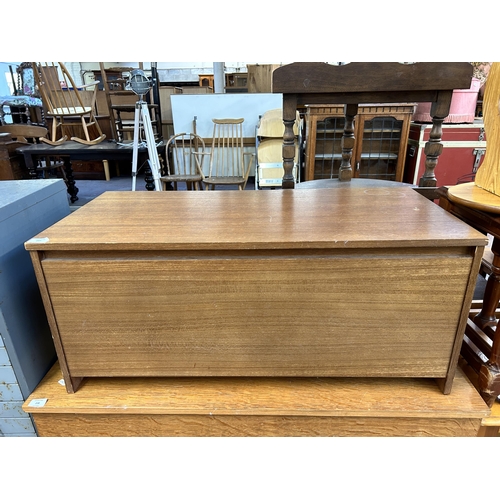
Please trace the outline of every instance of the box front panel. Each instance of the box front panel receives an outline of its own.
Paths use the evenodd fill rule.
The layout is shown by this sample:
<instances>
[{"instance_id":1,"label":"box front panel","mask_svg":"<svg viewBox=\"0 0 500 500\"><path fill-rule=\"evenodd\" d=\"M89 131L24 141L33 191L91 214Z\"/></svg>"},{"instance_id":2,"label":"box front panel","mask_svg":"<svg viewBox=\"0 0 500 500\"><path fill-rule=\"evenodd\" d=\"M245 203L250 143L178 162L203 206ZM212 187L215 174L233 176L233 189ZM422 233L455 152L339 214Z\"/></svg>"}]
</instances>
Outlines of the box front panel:
<instances>
[{"instance_id":1,"label":"box front panel","mask_svg":"<svg viewBox=\"0 0 500 500\"><path fill-rule=\"evenodd\" d=\"M193 252L185 255L136 253L108 255L81 253L77 256L48 254L42 264L65 356L72 376L352 376L401 376L444 377L447 371L472 261L467 249L450 249L371 251L266 253L238 252L214 255Z\"/></svg>"}]
</instances>

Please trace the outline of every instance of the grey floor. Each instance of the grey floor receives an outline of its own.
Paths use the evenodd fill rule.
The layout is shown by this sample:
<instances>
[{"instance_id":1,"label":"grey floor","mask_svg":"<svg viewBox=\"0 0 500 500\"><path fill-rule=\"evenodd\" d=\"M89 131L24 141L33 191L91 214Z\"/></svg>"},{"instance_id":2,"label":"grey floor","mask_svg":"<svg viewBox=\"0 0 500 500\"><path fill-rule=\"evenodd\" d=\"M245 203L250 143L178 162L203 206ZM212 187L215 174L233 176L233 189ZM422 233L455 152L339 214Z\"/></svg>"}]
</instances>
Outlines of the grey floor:
<instances>
[{"instance_id":1,"label":"grey floor","mask_svg":"<svg viewBox=\"0 0 500 500\"><path fill-rule=\"evenodd\" d=\"M84 205L101 194L107 191L132 191L132 178L129 174L128 176L115 176L111 177L110 181L102 180L75 180L75 184L79 191L77 195L79 199L71 205L72 210ZM144 175L139 173L137 177L136 187L136 191L146 191ZM250 177L245 190L254 189L254 179ZM179 183L178 190L186 190L185 183ZM224 189L238 189L234 185ZM217 189L221 189L219 186Z\"/></svg>"},{"instance_id":2,"label":"grey floor","mask_svg":"<svg viewBox=\"0 0 500 500\"><path fill-rule=\"evenodd\" d=\"M102 180L84 180L76 179L75 184L78 189L78 200L71 205L73 209L84 205L96 197L107 191L132 191L132 180L131 176L122 176L118 177L111 177L110 181ZM136 189L138 191L146 191L144 178L142 175L137 178Z\"/></svg>"}]
</instances>

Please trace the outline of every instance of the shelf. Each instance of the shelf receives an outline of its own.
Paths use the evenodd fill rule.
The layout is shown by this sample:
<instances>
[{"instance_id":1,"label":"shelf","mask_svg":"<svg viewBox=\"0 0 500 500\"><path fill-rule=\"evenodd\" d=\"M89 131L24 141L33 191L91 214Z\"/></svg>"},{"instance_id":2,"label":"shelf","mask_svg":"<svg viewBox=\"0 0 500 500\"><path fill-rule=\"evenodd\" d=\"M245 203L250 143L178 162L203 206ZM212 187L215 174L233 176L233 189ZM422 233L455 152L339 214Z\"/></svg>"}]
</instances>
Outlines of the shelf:
<instances>
[{"instance_id":1,"label":"shelf","mask_svg":"<svg viewBox=\"0 0 500 500\"><path fill-rule=\"evenodd\" d=\"M315 157L316 160L327 159L340 159L342 158L342 154L341 153L333 154L330 153L326 154L316 154Z\"/></svg>"},{"instance_id":2,"label":"shelf","mask_svg":"<svg viewBox=\"0 0 500 500\"><path fill-rule=\"evenodd\" d=\"M388 153L378 152L376 153L361 153L360 158L361 160L372 159L386 159L397 160L399 156L395 153Z\"/></svg>"},{"instance_id":3,"label":"shelf","mask_svg":"<svg viewBox=\"0 0 500 500\"><path fill-rule=\"evenodd\" d=\"M384 159L397 160L399 156L395 153L361 153L360 160L373 159ZM315 157L316 160L327 159L342 159L342 153L336 153L332 154L328 153L326 154L316 154Z\"/></svg>"},{"instance_id":4,"label":"shelf","mask_svg":"<svg viewBox=\"0 0 500 500\"><path fill-rule=\"evenodd\" d=\"M389 129L383 128L365 128L364 133L364 135L369 135L375 133L388 133L401 132L401 128L387 128Z\"/></svg>"}]
</instances>

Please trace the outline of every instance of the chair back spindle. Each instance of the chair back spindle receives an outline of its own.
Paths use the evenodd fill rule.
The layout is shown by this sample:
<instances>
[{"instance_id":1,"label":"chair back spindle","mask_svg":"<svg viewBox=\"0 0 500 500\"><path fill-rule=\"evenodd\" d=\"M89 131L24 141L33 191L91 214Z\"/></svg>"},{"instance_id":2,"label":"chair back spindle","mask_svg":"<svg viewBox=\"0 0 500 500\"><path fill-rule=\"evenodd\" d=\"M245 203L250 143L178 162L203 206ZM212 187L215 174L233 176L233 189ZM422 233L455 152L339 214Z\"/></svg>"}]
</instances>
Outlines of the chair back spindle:
<instances>
[{"instance_id":1,"label":"chair back spindle","mask_svg":"<svg viewBox=\"0 0 500 500\"><path fill-rule=\"evenodd\" d=\"M188 190L193 188L197 190L201 185L202 178L197 169L195 153L205 154L205 144L202 138L195 134L189 133L181 133L175 135L168 140L166 147L166 175L160 177L164 190L170 182L176 191L178 182L185 182Z\"/></svg>"},{"instance_id":2,"label":"chair back spindle","mask_svg":"<svg viewBox=\"0 0 500 500\"><path fill-rule=\"evenodd\" d=\"M201 162L202 156L197 154L198 169L205 185L205 189L215 189L215 185L236 185L241 191L245 188L250 170L252 160L255 156L255 153L248 153L244 151L244 139L243 118L213 119L214 124L212 141L210 153L205 153L208 157L208 173L206 176L201 167Z\"/></svg>"}]
</instances>

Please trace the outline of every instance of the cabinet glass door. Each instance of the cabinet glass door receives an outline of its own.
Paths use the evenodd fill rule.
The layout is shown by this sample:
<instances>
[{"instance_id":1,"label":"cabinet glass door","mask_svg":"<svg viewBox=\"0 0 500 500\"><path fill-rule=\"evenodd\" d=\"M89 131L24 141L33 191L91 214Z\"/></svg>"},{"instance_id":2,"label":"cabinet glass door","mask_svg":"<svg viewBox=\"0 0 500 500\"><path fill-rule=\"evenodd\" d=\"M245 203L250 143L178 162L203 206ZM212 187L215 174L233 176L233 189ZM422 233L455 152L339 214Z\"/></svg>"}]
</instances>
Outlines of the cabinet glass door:
<instances>
[{"instance_id":1,"label":"cabinet glass door","mask_svg":"<svg viewBox=\"0 0 500 500\"><path fill-rule=\"evenodd\" d=\"M344 117L329 117L322 121L317 121L316 142L314 160L314 179L326 179L337 178L342 156L341 140L344 128Z\"/></svg>"},{"instance_id":2,"label":"cabinet glass door","mask_svg":"<svg viewBox=\"0 0 500 500\"><path fill-rule=\"evenodd\" d=\"M377 117L370 120L365 120L363 129L361 153L357 160L354 176L364 178L372 178L388 180L396 180L400 144L402 135L403 121L390 117Z\"/></svg>"}]
</instances>

